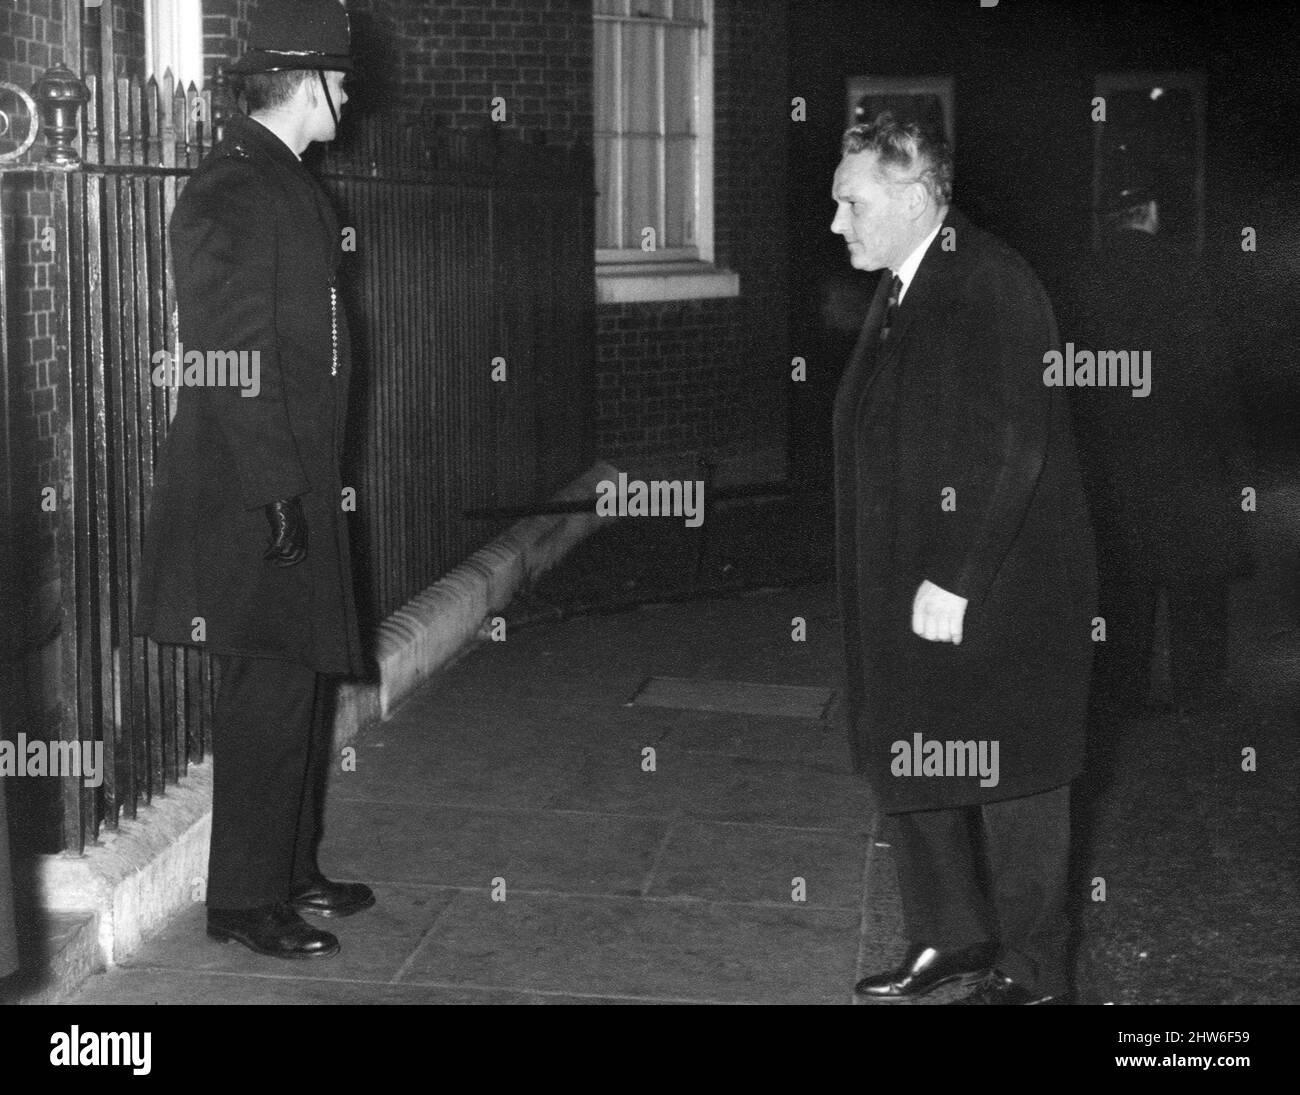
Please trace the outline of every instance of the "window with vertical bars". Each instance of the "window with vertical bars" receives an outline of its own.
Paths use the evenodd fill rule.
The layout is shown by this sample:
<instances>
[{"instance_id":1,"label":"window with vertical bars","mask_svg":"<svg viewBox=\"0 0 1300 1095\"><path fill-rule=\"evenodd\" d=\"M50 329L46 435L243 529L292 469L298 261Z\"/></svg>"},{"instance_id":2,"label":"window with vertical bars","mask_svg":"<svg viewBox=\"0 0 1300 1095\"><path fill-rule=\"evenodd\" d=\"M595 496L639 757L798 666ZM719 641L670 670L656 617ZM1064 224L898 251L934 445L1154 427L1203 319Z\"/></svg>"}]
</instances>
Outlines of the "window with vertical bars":
<instances>
[{"instance_id":1,"label":"window with vertical bars","mask_svg":"<svg viewBox=\"0 0 1300 1095\"><path fill-rule=\"evenodd\" d=\"M702 183L702 173L711 169L710 71L708 53L711 0L595 0L594 21L595 98L594 143L597 197L597 262L697 261L710 241L700 239L711 220L710 210L702 209L712 190Z\"/></svg>"}]
</instances>

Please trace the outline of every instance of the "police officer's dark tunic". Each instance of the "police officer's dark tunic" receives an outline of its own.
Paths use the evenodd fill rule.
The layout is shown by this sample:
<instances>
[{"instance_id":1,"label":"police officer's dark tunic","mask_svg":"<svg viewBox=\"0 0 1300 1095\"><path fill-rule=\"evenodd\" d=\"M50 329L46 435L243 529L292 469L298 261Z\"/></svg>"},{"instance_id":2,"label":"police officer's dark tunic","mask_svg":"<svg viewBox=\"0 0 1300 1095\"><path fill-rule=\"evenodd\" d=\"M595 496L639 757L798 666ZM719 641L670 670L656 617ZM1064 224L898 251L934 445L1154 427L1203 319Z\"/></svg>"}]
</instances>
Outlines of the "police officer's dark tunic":
<instances>
[{"instance_id":1,"label":"police officer's dark tunic","mask_svg":"<svg viewBox=\"0 0 1300 1095\"><path fill-rule=\"evenodd\" d=\"M135 630L161 642L199 645L223 658L214 732L214 817L207 903L217 908L249 908L287 900L291 885L314 871L316 788L330 741L323 674L360 675L363 671L339 465L347 410L350 363L348 328L335 287L340 255L339 226L327 197L293 151L260 122L239 115L230 122L223 140L191 178L178 201L169 229L183 351L258 351L260 392L244 397L239 387L181 386L175 415L160 458L148 521ZM301 564L282 568L261 559L268 535L264 506L300 496L308 530L308 554Z\"/></svg>"}]
</instances>

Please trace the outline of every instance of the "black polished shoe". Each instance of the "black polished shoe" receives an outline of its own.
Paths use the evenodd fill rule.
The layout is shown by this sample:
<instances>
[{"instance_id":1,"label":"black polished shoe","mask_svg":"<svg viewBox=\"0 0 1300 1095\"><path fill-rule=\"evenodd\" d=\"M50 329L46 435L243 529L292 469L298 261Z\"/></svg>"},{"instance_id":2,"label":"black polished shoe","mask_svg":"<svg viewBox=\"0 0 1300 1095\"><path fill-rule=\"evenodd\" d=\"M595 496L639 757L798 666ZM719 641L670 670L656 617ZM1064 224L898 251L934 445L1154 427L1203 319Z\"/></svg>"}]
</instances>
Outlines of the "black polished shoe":
<instances>
[{"instance_id":1,"label":"black polished shoe","mask_svg":"<svg viewBox=\"0 0 1300 1095\"><path fill-rule=\"evenodd\" d=\"M207 915L207 935L223 942L240 942L258 954L287 959L327 957L339 953L339 942L333 934L312 927L286 904L276 904L253 909L229 910L209 909Z\"/></svg>"},{"instance_id":2,"label":"black polished shoe","mask_svg":"<svg viewBox=\"0 0 1300 1095\"><path fill-rule=\"evenodd\" d=\"M375 897L370 888L364 884L335 882L317 874L293 890L289 904L296 910L326 917L341 917L348 916L374 905Z\"/></svg>"},{"instance_id":3,"label":"black polished shoe","mask_svg":"<svg viewBox=\"0 0 1300 1095\"><path fill-rule=\"evenodd\" d=\"M994 970L970 995L950 1003L958 1005L1067 1005L1072 1003L1070 993L1064 993L1044 995L1030 990Z\"/></svg>"},{"instance_id":4,"label":"black polished shoe","mask_svg":"<svg viewBox=\"0 0 1300 1095\"><path fill-rule=\"evenodd\" d=\"M990 941L954 950L942 950L922 945L913 945L907 952L901 965L896 969L862 978L855 987L855 993L872 999L891 1000L919 997L946 983L957 981L963 984L974 983L988 974L996 952L995 945Z\"/></svg>"}]
</instances>

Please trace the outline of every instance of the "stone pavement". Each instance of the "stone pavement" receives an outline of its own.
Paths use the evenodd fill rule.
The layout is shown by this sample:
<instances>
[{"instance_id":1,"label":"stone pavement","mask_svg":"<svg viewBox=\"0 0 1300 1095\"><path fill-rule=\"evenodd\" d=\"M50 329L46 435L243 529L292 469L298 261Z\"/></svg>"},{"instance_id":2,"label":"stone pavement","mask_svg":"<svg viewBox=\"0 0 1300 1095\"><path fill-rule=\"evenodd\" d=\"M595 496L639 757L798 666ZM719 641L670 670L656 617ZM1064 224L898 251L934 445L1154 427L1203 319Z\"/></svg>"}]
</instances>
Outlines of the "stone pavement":
<instances>
[{"instance_id":1,"label":"stone pavement","mask_svg":"<svg viewBox=\"0 0 1300 1095\"><path fill-rule=\"evenodd\" d=\"M849 773L847 742L836 704L829 719L628 705L651 675L839 690L840 652L831 586L816 586L587 617L516 630L503 642L482 644L357 742L355 770L333 772L321 866L333 877L364 879L377 890L377 907L342 921L319 921L339 935L343 951L332 959L294 962L264 958L205 937L200 903L179 917L125 965L92 978L71 1003L599 1002L603 1001L849 1003L857 976L895 958L901 946L891 882L871 838L874 817L863 785ZM807 621L807 641L792 641L791 619ZM885 893L863 895L867 877L882 876ZM655 749L653 773L643 770L646 747Z\"/></svg>"},{"instance_id":2,"label":"stone pavement","mask_svg":"<svg viewBox=\"0 0 1300 1095\"><path fill-rule=\"evenodd\" d=\"M832 586L821 585L672 604L516 628L505 642L480 645L357 742L355 772L335 770L321 864L335 877L365 879L377 890L377 907L343 921L319 921L341 936L342 952L331 960L281 962L207 940L198 903L121 967L91 978L71 1003L671 1002L850 1003L856 977L892 964L904 947L893 869L864 788L851 773L839 704L825 718L627 705L651 676L839 689L840 652ZM1154 715L1100 731L1106 747L1076 790L1074 909L1079 921L1077 984L1083 1003L1284 1003L1300 1001L1297 773L1300 766L1300 634L1276 600L1277 576L1263 572L1234 597L1236 671L1245 693L1236 705L1187 717ZM807 622L807 642L790 640L795 615ZM944 1003L962 990L945 988L919 1003ZM1245 746L1258 752L1257 771L1241 767ZM642 771L646 747L655 749L655 772ZM792 900L795 878L804 879L805 901ZM504 881L505 901L491 899L497 879ZM1105 901L1094 900L1098 878L1106 882Z\"/></svg>"},{"instance_id":3,"label":"stone pavement","mask_svg":"<svg viewBox=\"0 0 1300 1095\"><path fill-rule=\"evenodd\" d=\"M1078 806L1074 836L1080 928L1077 977L1084 1000L1122 1004L1294 1004L1300 1001L1300 663L1300 628L1294 625L1295 606L1277 594L1300 574L1300 539L1287 557L1276 556L1233 590L1231 651L1238 696L1231 702L1185 715L1158 712L1098 730L1102 750L1074 791ZM1105 882L1105 901L1093 899L1096 878Z\"/></svg>"}]
</instances>

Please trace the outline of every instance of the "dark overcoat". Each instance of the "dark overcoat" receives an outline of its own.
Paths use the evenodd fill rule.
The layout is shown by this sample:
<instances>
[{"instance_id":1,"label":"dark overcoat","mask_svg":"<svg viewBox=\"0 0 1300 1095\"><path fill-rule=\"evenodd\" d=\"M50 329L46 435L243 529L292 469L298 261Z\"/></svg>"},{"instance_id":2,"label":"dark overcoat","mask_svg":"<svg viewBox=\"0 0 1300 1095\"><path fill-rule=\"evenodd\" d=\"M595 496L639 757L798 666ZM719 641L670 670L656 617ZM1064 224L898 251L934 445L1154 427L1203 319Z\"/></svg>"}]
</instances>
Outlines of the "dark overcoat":
<instances>
[{"instance_id":1,"label":"dark overcoat","mask_svg":"<svg viewBox=\"0 0 1300 1095\"><path fill-rule=\"evenodd\" d=\"M279 658L305 664L321 672L358 675L364 671L356 615L340 467L351 368L349 332L340 299L333 311L337 329L337 375L332 375L334 359L331 296L341 258L339 224L327 196L293 151L265 126L239 115L179 196L169 229L183 351L259 351L260 392L244 397L237 386L183 386L156 470L139 585L134 631L165 643L194 644L195 619L203 620L205 649L219 653ZM299 564L284 569L261 559L269 535L264 505L300 495L308 529L308 556Z\"/></svg>"},{"instance_id":2,"label":"dark overcoat","mask_svg":"<svg viewBox=\"0 0 1300 1095\"><path fill-rule=\"evenodd\" d=\"M1081 771L1096 595L1093 544L1063 390L1044 385L1044 354L1058 346L1052 307L1035 274L1018 254L950 208L905 294L884 350L875 352L889 281L884 276L837 394L834 423L837 561L852 759L888 812L971 805L1048 790L1074 778ZM893 775L894 742L913 743L915 733L930 741L998 742L998 783L982 788L979 776ZM960 645L922 639L911 632L912 604L918 585L927 580L968 600Z\"/></svg>"},{"instance_id":3,"label":"dark overcoat","mask_svg":"<svg viewBox=\"0 0 1300 1095\"><path fill-rule=\"evenodd\" d=\"M1137 229L1122 229L1107 236L1099 253L1081 260L1066 296L1062 335L1080 348L1146 350L1151 352L1150 395L1135 399L1123 388L1077 387L1069 390L1084 477L1100 539L1121 557L1110 565L1124 566L1139 558L1154 566L1162 578L1227 580L1233 546L1231 517L1241 512L1230 474L1230 456L1241 415L1225 353L1212 339L1210 290L1196 263L1162 238Z\"/></svg>"}]
</instances>

